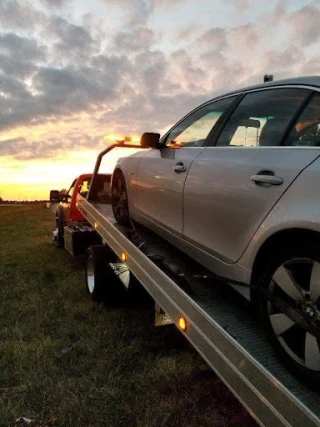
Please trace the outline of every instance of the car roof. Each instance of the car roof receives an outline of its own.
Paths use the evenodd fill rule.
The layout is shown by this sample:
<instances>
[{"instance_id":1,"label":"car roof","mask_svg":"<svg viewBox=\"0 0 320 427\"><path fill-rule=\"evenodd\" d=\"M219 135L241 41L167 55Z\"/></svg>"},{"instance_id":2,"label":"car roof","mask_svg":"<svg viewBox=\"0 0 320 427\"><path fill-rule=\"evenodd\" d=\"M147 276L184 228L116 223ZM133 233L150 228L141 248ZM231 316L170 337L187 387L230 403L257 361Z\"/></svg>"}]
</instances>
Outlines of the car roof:
<instances>
[{"instance_id":1,"label":"car roof","mask_svg":"<svg viewBox=\"0 0 320 427\"><path fill-rule=\"evenodd\" d=\"M276 86L287 85L301 85L312 86L320 88L320 76L308 76L304 77L293 78L274 81L251 86L243 88L239 88L227 93L221 94L216 98L220 97L239 93L256 89Z\"/></svg>"}]
</instances>

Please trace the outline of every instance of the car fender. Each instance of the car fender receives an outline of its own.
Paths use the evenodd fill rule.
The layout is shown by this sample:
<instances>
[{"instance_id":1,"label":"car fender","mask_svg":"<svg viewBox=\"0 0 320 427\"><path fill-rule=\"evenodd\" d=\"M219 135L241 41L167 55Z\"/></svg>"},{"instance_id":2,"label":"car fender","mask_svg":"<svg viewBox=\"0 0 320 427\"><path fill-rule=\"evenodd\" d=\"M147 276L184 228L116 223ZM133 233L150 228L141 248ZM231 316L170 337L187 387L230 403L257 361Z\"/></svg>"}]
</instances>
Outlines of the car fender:
<instances>
[{"instance_id":1,"label":"car fender","mask_svg":"<svg viewBox=\"0 0 320 427\"><path fill-rule=\"evenodd\" d=\"M136 183L138 169L141 158L150 150L144 150L135 153L127 157L123 157L118 159L116 165L114 169L113 175L117 170L121 171L125 179L127 189L129 206L129 211L136 208L136 203L137 199L136 195L137 187Z\"/></svg>"}]
</instances>

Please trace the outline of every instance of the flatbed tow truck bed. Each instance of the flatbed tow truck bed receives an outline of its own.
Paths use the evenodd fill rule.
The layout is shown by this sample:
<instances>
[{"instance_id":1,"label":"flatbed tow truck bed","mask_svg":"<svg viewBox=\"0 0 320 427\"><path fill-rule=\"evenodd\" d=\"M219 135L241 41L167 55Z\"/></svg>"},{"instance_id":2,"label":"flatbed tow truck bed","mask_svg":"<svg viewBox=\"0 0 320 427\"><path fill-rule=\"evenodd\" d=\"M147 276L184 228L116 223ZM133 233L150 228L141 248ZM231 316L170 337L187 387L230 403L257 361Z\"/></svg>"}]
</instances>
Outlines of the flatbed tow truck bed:
<instances>
[{"instance_id":1,"label":"flatbed tow truck bed","mask_svg":"<svg viewBox=\"0 0 320 427\"><path fill-rule=\"evenodd\" d=\"M78 208L90 223L117 255L126 254L126 265L156 302L177 326L181 315L188 321L186 331L181 331L189 341L260 425L267 426L299 426L303 427L320 426L320 403L319 394L309 389L294 378L276 358L273 350L267 340L264 332L252 314L247 302L243 301L225 284L213 283L211 277L204 278L204 270L190 258L150 231L139 227L139 232L145 243L141 249L134 245L126 236L127 229L117 224L113 216L111 206L90 202L80 196L77 203ZM161 256L177 267L183 273L177 276L177 281L149 257L150 254ZM180 276L184 284L179 283Z\"/></svg>"}]
</instances>

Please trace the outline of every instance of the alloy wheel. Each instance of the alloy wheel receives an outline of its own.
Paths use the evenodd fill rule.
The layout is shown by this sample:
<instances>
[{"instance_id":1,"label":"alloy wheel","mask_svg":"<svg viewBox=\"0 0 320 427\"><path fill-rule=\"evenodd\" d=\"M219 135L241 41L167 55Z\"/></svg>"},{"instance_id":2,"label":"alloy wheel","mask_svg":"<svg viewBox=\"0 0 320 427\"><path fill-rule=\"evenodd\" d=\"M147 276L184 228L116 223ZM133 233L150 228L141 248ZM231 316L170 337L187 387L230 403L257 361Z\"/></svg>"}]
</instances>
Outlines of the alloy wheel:
<instances>
[{"instance_id":1,"label":"alloy wheel","mask_svg":"<svg viewBox=\"0 0 320 427\"><path fill-rule=\"evenodd\" d=\"M127 215L127 193L126 188L121 175L118 175L115 179L116 181L113 186L112 191L113 205L113 209L115 214L120 217L126 217Z\"/></svg>"},{"instance_id":2,"label":"alloy wheel","mask_svg":"<svg viewBox=\"0 0 320 427\"><path fill-rule=\"evenodd\" d=\"M268 313L271 326L276 337L282 347L291 358L304 367L314 371L320 371L320 285L320 263L307 258L291 259L279 266L273 275L269 288L272 297L268 304ZM278 300L284 302L290 310L283 310L283 305L275 303ZM297 319L301 319L300 323Z\"/></svg>"}]
</instances>

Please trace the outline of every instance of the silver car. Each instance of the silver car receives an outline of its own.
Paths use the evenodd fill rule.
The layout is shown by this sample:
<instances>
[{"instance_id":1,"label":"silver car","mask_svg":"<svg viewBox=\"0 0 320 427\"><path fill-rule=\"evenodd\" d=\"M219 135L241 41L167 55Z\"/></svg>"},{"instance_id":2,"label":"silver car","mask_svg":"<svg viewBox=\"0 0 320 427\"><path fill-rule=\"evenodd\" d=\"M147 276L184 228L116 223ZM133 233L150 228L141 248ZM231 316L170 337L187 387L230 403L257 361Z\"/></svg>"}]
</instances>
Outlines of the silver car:
<instances>
[{"instance_id":1,"label":"silver car","mask_svg":"<svg viewBox=\"0 0 320 427\"><path fill-rule=\"evenodd\" d=\"M151 148L119 160L114 171L112 187L112 203L115 219L122 224L128 223L128 216L151 229L169 241L237 289L254 302L275 346L290 368L315 386L320 386L320 137L320 77L307 77L267 83L222 95L198 107L182 119L160 139L159 134L147 133L140 138L142 146Z\"/></svg>"}]
</instances>

